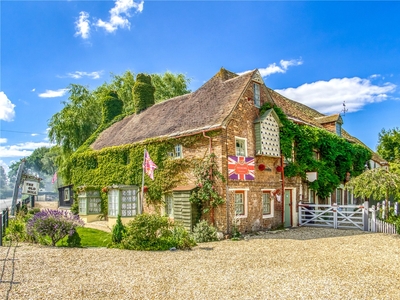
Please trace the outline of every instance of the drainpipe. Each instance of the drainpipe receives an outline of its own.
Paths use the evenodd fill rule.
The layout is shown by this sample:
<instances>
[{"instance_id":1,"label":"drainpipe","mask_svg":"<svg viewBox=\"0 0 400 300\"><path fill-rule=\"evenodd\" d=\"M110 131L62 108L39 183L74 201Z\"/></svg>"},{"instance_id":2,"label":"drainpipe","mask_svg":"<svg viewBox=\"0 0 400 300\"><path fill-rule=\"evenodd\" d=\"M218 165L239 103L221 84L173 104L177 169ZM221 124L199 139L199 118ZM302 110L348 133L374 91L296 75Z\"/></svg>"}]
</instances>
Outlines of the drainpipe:
<instances>
[{"instance_id":1,"label":"drainpipe","mask_svg":"<svg viewBox=\"0 0 400 300\"><path fill-rule=\"evenodd\" d=\"M282 153L281 154L281 168L282 166L281 175L281 195L282 213L282 223L284 227L284 223L285 207L285 192L284 175L284 157Z\"/></svg>"},{"instance_id":2,"label":"drainpipe","mask_svg":"<svg viewBox=\"0 0 400 300\"><path fill-rule=\"evenodd\" d=\"M203 133L202 131L204 137L209 139L209 154L211 154L212 150L212 138L206 135L204 130ZM211 207L210 210L210 216L212 224L215 225L214 211L214 207ZM212 181L212 169L210 166L210 174L211 178L210 178ZM213 199L210 199L210 203L211 201Z\"/></svg>"}]
</instances>

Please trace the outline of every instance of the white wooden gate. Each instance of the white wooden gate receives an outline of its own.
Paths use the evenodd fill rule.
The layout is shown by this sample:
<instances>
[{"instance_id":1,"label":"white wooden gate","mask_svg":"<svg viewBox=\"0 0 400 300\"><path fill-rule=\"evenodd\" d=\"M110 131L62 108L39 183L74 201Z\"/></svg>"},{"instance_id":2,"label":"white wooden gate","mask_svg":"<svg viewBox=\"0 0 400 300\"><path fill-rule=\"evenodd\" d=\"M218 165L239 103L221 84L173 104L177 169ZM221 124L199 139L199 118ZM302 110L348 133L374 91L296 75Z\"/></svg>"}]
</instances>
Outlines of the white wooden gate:
<instances>
[{"instance_id":1,"label":"white wooden gate","mask_svg":"<svg viewBox=\"0 0 400 300\"><path fill-rule=\"evenodd\" d=\"M299 203L299 226L303 226L326 227L338 229L343 228L365 230L365 226L368 226L368 213L365 213L364 206L362 205L339 205L305 204Z\"/></svg>"}]
</instances>

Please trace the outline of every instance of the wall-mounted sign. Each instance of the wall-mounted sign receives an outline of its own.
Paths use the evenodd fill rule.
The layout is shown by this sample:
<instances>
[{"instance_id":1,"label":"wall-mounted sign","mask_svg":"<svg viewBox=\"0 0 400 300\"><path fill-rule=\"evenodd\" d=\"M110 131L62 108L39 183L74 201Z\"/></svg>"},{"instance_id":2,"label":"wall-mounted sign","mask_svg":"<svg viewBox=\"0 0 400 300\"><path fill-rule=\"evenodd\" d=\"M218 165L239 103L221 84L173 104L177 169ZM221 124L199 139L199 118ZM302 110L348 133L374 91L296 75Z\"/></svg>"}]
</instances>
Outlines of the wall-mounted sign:
<instances>
[{"instance_id":1,"label":"wall-mounted sign","mask_svg":"<svg viewBox=\"0 0 400 300\"><path fill-rule=\"evenodd\" d=\"M34 195L38 195L39 187L39 182L35 181L32 181L26 180L23 182L22 193L23 194Z\"/></svg>"},{"instance_id":2,"label":"wall-mounted sign","mask_svg":"<svg viewBox=\"0 0 400 300\"><path fill-rule=\"evenodd\" d=\"M228 165L229 179L234 180L255 180L255 161L253 157L235 156L229 156L228 159Z\"/></svg>"}]
</instances>

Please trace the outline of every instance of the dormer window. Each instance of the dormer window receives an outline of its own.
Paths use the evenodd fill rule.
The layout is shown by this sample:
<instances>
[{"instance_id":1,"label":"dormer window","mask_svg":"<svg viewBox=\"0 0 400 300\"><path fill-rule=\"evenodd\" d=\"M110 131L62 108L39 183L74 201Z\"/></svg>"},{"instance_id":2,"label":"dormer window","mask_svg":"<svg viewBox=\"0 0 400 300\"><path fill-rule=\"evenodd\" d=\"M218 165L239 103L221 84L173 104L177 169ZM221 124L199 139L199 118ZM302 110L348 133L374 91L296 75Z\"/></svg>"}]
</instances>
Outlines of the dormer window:
<instances>
[{"instance_id":1,"label":"dormer window","mask_svg":"<svg viewBox=\"0 0 400 300\"><path fill-rule=\"evenodd\" d=\"M260 85L257 83L253 83L254 100L254 105L259 108L260 108Z\"/></svg>"},{"instance_id":2,"label":"dormer window","mask_svg":"<svg viewBox=\"0 0 400 300\"><path fill-rule=\"evenodd\" d=\"M338 122L336 122L336 134L341 137L341 124Z\"/></svg>"}]
</instances>

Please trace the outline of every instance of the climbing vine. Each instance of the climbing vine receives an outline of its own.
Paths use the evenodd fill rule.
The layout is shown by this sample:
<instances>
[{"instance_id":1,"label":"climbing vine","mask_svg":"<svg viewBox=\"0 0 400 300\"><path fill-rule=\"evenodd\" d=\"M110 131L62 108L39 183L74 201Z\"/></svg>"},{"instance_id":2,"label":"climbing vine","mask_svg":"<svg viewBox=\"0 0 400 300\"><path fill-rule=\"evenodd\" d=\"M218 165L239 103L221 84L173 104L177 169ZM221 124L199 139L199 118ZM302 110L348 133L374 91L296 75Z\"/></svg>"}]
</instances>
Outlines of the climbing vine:
<instances>
[{"instance_id":1,"label":"climbing vine","mask_svg":"<svg viewBox=\"0 0 400 300\"><path fill-rule=\"evenodd\" d=\"M284 170L285 176L290 177L299 176L306 181L306 172L310 171L314 171L318 173L318 179L309 184L310 188L316 191L318 196L322 198L327 198L337 187L340 183L344 183L348 171L352 177L357 176L363 172L365 164L371 157L371 152L366 148L358 144L353 144L345 139L338 136L323 129L315 127L298 125L288 119L281 109L266 102L260 109L261 116L268 109L273 108L279 117L283 125L280 132L281 150L284 157L291 158L294 152L294 160L288 163ZM315 159L314 151L319 152L319 159Z\"/></svg>"},{"instance_id":2,"label":"climbing vine","mask_svg":"<svg viewBox=\"0 0 400 300\"><path fill-rule=\"evenodd\" d=\"M191 194L189 201L196 204L201 208L203 213L208 213L211 208L214 208L225 202L224 198L220 196L216 189L219 181L225 182L224 176L219 172L215 154L212 153L203 160L198 161L195 163L193 172L196 178L196 188Z\"/></svg>"},{"instance_id":3,"label":"climbing vine","mask_svg":"<svg viewBox=\"0 0 400 300\"><path fill-rule=\"evenodd\" d=\"M83 148L73 154L68 162L66 177L67 181L74 185L74 187L87 186L95 186L100 189L114 184L123 185L135 185L141 188L142 180L142 165L144 157L144 150L146 148L157 167L153 181L146 174L144 183L147 187L146 200L149 203L156 203L161 201L163 194L171 190L178 185L183 184L187 184L189 171L196 165L198 160L193 158L188 158L172 159L169 154L172 152L176 144L182 144L190 147L201 141L203 137L198 134L196 139L190 136L177 139L158 138L154 139L149 139L143 142L139 143L118 146L108 147L98 151L93 150L88 147ZM105 192L102 195L103 202L107 201ZM103 214L106 214L107 206L103 205ZM214 134L210 132L208 135Z\"/></svg>"}]
</instances>

